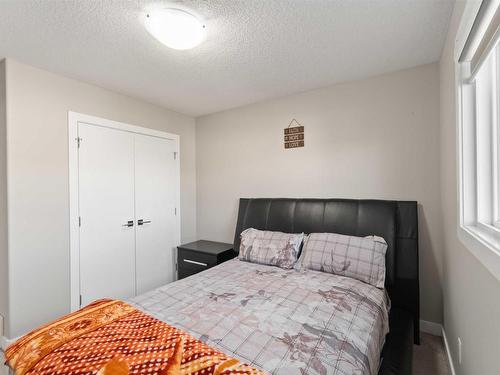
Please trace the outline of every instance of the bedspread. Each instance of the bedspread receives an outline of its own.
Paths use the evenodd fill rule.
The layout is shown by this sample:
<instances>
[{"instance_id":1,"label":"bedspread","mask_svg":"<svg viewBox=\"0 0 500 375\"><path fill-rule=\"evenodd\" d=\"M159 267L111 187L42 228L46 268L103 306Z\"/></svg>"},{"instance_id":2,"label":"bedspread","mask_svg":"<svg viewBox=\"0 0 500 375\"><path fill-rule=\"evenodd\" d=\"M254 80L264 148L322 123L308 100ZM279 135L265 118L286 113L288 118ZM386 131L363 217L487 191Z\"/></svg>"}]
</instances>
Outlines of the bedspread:
<instances>
[{"instance_id":1,"label":"bedspread","mask_svg":"<svg viewBox=\"0 0 500 375\"><path fill-rule=\"evenodd\" d=\"M7 348L5 355L9 366L19 375L72 375L83 374L116 375L140 374L157 375L180 375L191 374L224 375L233 374L264 375L261 371L244 364L210 347L184 332L152 317L121 301L111 300L99 300L80 310L37 329L23 337Z\"/></svg>"},{"instance_id":2,"label":"bedspread","mask_svg":"<svg viewBox=\"0 0 500 375\"><path fill-rule=\"evenodd\" d=\"M277 267L253 264L234 259L208 270L133 298L130 303L163 321L185 330L202 341L244 362L273 374L288 375L298 374L325 375L377 374L381 350L388 330L388 317L389 301L385 291L353 279L315 271L284 270Z\"/></svg>"}]
</instances>

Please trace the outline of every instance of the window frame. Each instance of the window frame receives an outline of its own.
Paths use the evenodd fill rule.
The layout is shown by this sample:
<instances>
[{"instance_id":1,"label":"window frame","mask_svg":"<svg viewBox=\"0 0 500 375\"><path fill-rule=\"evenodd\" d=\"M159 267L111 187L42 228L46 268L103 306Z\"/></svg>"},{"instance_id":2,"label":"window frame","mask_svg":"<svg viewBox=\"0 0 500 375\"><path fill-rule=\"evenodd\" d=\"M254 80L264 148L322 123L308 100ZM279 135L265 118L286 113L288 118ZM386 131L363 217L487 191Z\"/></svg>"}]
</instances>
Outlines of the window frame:
<instances>
[{"instance_id":1,"label":"window frame","mask_svg":"<svg viewBox=\"0 0 500 375\"><path fill-rule=\"evenodd\" d=\"M499 172L500 164L500 89L500 46L497 46L495 51L496 65L496 78L495 82L496 88L496 117L497 125L494 129L493 134L493 163L494 161L493 170L493 200L494 204L493 213L493 219L492 224L495 229L500 230L500 170Z\"/></svg>"},{"instance_id":2,"label":"window frame","mask_svg":"<svg viewBox=\"0 0 500 375\"><path fill-rule=\"evenodd\" d=\"M500 128L495 128L495 142L491 143L492 160L494 164L492 176L493 180L491 197L492 209L490 223L478 220L477 166L476 121L475 105L476 99L476 88L468 79L471 74L470 63L458 62L470 33L481 3L467 2L458 30L454 51L456 120L457 128L456 137L457 149L457 179L458 187L457 234L460 241L490 272L495 277L500 281L500 170ZM496 111L495 115L500 121L500 93L497 92ZM495 85L500 89L500 71L497 70ZM500 48L497 48L497 69L500 69ZM469 105L472 100L474 106Z\"/></svg>"}]
</instances>

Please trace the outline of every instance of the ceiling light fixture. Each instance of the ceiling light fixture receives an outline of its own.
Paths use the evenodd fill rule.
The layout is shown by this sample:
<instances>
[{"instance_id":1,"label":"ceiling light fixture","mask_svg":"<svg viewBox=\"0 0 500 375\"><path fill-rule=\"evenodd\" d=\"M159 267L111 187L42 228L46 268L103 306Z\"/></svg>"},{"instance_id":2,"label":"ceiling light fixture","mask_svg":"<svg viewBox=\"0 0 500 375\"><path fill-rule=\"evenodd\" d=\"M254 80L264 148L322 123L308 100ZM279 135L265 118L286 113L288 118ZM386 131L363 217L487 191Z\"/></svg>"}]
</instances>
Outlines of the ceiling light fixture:
<instances>
[{"instance_id":1,"label":"ceiling light fixture","mask_svg":"<svg viewBox=\"0 0 500 375\"><path fill-rule=\"evenodd\" d=\"M185 50L190 49L198 45L204 40L206 35L205 26L193 15L183 10L171 8L153 10L146 15L145 26L149 33L166 46L178 50Z\"/></svg>"}]
</instances>

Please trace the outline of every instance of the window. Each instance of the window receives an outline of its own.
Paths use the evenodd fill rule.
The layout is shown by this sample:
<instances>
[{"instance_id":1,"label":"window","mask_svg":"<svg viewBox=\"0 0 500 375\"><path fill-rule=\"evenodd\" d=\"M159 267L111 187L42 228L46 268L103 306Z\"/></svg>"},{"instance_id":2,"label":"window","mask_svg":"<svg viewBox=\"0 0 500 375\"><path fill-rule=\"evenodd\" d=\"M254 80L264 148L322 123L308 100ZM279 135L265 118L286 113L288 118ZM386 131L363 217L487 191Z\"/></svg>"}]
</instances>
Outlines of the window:
<instances>
[{"instance_id":1,"label":"window","mask_svg":"<svg viewBox=\"0 0 500 375\"><path fill-rule=\"evenodd\" d=\"M499 160L499 102L500 97L498 80L500 76L500 62L499 53L500 49L497 45L486 59L473 78L465 81L463 86L464 104L464 110L470 111L468 118L471 129L468 133L473 136L475 151L472 173L475 168L475 186L470 186L475 190L475 194L468 194L468 198L474 200L468 204L472 210L467 215L469 224L481 225L483 229L500 231L500 208L499 179L500 173L498 173L500 165Z\"/></svg>"},{"instance_id":2,"label":"window","mask_svg":"<svg viewBox=\"0 0 500 375\"><path fill-rule=\"evenodd\" d=\"M477 14L459 60L459 116L460 130L459 134L460 210L460 229L472 236L484 247L488 247L490 253L500 254L500 42L500 0L484 0Z\"/></svg>"}]
</instances>

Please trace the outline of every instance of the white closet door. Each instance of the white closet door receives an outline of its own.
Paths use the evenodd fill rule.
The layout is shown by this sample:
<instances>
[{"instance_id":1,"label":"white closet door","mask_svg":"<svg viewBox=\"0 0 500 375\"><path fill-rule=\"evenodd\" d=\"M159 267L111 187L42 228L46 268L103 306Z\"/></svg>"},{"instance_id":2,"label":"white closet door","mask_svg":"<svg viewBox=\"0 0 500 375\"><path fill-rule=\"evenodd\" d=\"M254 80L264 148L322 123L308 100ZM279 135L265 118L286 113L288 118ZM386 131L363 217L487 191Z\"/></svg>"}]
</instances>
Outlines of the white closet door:
<instances>
[{"instance_id":1,"label":"white closet door","mask_svg":"<svg viewBox=\"0 0 500 375\"><path fill-rule=\"evenodd\" d=\"M134 210L134 134L99 126L78 123L79 136L82 140L79 152L79 200L81 221L80 236L80 291L83 305L104 297L123 299L135 295L135 243Z\"/></svg>"},{"instance_id":2,"label":"white closet door","mask_svg":"<svg viewBox=\"0 0 500 375\"><path fill-rule=\"evenodd\" d=\"M135 196L137 225L136 232L136 259L137 293L140 294L173 281L175 276L175 248L176 222L175 217L176 185L176 163L174 159L175 144L172 140L142 135L135 135Z\"/></svg>"}]
</instances>

